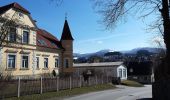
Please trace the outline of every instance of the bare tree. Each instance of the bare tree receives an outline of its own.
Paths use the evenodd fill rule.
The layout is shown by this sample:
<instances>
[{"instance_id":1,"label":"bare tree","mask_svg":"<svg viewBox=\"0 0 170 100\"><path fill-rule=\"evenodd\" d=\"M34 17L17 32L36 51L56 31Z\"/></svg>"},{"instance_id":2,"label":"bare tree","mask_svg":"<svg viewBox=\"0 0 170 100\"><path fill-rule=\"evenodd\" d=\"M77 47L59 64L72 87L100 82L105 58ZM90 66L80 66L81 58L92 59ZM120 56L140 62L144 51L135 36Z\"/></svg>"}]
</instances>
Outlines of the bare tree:
<instances>
[{"instance_id":1,"label":"bare tree","mask_svg":"<svg viewBox=\"0 0 170 100\"><path fill-rule=\"evenodd\" d=\"M102 21L108 30L112 28L127 15L131 13L139 14L142 18L148 17L149 16L153 14L155 14L156 23L152 24L150 28L152 29L156 29L155 28L160 32L163 37L166 49L166 55L164 59L162 59L162 62L164 63L159 63L159 64L155 70L156 70L155 73L156 79L154 80L158 83L153 87L153 94L154 100L169 100L170 98L170 97L168 94L168 92L170 89L168 85L169 83L168 79L170 78L170 36L170 27L169 12L170 0L93 0L100 14L102 14L103 18Z\"/></svg>"},{"instance_id":2,"label":"bare tree","mask_svg":"<svg viewBox=\"0 0 170 100\"><path fill-rule=\"evenodd\" d=\"M13 43L7 40L9 39L7 39L9 34L11 30L15 28L19 25L19 21L17 16L16 15L16 11L12 16L11 18L10 15L7 14L3 15L0 16L0 79L7 79L11 77L12 73L10 72L4 72L5 68L2 62L1 63L2 59L2 50L5 45L9 45ZM15 38L19 38L20 36L15 35L18 36Z\"/></svg>"}]
</instances>

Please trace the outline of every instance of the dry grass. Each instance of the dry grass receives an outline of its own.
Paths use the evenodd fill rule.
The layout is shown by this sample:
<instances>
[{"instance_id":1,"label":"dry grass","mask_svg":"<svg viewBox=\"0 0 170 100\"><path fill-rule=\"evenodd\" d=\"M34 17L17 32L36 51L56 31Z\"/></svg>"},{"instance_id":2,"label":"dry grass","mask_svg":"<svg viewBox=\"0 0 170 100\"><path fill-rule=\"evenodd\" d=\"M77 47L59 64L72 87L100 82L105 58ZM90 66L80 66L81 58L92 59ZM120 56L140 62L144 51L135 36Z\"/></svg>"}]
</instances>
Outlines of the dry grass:
<instances>
[{"instance_id":1,"label":"dry grass","mask_svg":"<svg viewBox=\"0 0 170 100\"><path fill-rule=\"evenodd\" d=\"M135 87L143 87L144 85L135 81L128 80L124 80L120 83L123 85Z\"/></svg>"}]
</instances>

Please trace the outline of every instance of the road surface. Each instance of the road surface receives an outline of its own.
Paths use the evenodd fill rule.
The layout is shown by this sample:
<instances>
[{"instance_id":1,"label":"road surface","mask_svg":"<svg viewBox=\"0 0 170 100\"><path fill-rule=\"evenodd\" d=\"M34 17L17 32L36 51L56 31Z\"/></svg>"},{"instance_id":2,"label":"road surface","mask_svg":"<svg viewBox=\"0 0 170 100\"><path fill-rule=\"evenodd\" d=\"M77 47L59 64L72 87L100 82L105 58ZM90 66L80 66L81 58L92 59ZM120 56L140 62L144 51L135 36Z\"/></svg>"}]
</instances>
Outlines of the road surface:
<instances>
[{"instance_id":1,"label":"road surface","mask_svg":"<svg viewBox=\"0 0 170 100\"><path fill-rule=\"evenodd\" d=\"M66 98L63 100L149 100L145 98L152 98L152 89L151 85L145 85L145 87L130 87L122 86L118 86L118 89L109 90L97 92L90 93L77 96Z\"/></svg>"}]
</instances>

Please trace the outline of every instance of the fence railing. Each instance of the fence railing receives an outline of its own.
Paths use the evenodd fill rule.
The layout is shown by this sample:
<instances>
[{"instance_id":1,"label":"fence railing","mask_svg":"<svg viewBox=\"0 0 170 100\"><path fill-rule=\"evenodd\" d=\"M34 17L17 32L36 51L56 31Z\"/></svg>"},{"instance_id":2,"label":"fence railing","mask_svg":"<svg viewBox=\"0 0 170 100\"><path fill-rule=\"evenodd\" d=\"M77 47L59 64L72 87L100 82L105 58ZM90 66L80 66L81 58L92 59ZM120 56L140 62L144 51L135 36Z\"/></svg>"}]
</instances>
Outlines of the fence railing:
<instances>
[{"instance_id":1,"label":"fence railing","mask_svg":"<svg viewBox=\"0 0 170 100\"><path fill-rule=\"evenodd\" d=\"M78 77L50 77L46 78L42 77L34 79L23 79L19 78L14 80L0 80L0 99L8 97L19 97L24 95L37 94L41 94L47 92L54 91L58 91L66 89L80 88L86 86L90 86L100 84L111 83L112 81L112 77L106 76L104 76L100 75L102 76L97 76L89 77L88 80L85 81L83 77L82 76Z\"/></svg>"}]
</instances>

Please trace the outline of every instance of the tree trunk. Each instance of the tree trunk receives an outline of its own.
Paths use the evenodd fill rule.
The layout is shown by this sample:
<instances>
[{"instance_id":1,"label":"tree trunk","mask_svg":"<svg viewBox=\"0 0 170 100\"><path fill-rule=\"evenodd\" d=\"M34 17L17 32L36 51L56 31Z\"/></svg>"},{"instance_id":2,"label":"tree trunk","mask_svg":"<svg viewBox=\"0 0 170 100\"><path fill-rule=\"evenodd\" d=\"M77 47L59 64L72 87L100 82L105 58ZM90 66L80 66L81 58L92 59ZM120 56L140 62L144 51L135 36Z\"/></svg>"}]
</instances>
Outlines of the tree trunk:
<instances>
[{"instance_id":1,"label":"tree trunk","mask_svg":"<svg viewBox=\"0 0 170 100\"><path fill-rule=\"evenodd\" d=\"M162 9L160 10L163 20L164 35L163 39L164 37L164 42L166 46L166 56L164 60L163 58L163 62L159 65L158 66L156 69L155 76L156 76L155 78L155 82L152 84L153 88L152 86L153 92L152 90L153 96L153 100L170 100L170 94L169 96L170 90L170 83L169 85L170 81L170 28L169 11L169 3L168 1L170 0L162 0Z\"/></svg>"},{"instance_id":2,"label":"tree trunk","mask_svg":"<svg viewBox=\"0 0 170 100\"><path fill-rule=\"evenodd\" d=\"M163 6L162 10L161 15L162 13L163 20L164 34L164 42L166 46L166 55L165 62L164 66L166 70L165 69L166 76L163 77L168 77L170 74L170 61L169 63L170 59L170 26L169 13L168 0L162 0L162 8Z\"/></svg>"}]
</instances>

